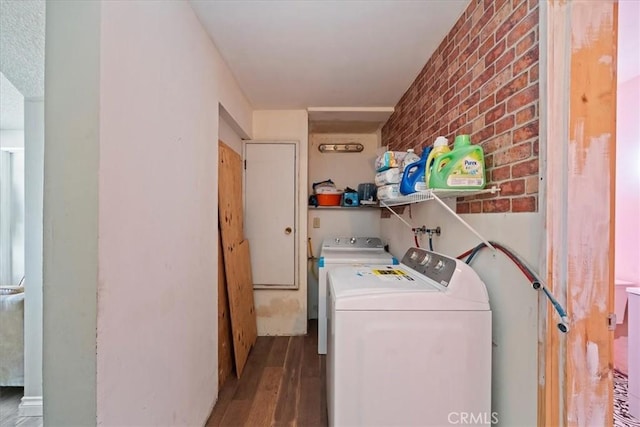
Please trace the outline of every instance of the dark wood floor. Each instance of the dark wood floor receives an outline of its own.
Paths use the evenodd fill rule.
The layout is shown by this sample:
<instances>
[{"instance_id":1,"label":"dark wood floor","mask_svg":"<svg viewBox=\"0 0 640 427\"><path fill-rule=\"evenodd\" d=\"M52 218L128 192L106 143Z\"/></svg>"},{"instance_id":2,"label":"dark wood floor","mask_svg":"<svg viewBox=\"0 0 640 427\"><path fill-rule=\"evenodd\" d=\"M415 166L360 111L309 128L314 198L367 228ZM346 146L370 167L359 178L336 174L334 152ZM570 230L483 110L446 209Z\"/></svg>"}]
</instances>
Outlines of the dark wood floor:
<instances>
[{"instance_id":1,"label":"dark wood floor","mask_svg":"<svg viewBox=\"0 0 640 427\"><path fill-rule=\"evenodd\" d=\"M259 337L249 356L242 377L238 379L232 374L220 390L219 397L206 426L249 426L253 427L268 426L327 426L325 367L325 357L317 355L317 323L313 322L309 326L309 334L305 336L283 337Z\"/></svg>"}]
</instances>

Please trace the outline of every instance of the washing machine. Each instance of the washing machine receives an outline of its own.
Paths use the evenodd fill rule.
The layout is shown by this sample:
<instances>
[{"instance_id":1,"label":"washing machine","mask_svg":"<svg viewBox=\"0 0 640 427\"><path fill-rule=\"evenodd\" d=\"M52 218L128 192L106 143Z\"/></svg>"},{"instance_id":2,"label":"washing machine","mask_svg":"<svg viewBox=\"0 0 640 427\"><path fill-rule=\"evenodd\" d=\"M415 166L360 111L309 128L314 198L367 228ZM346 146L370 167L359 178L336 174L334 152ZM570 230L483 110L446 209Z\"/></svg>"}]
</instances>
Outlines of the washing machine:
<instances>
[{"instance_id":1,"label":"washing machine","mask_svg":"<svg viewBox=\"0 0 640 427\"><path fill-rule=\"evenodd\" d=\"M486 287L473 269L462 261L418 248L409 248L399 265L371 265L338 267L328 272L328 349L326 365L328 418L330 426L442 426L458 424L487 426L497 422L498 414L491 414L491 312Z\"/></svg>"},{"instance_id":2,"label":"washing machine","mask_svg":"<svg viewBox=\"0 0 640 427\"><path fill-rule=\"evenodd\" d=\"M385 250L381 239L376 237L330 237L323 240L318 266L318 354L326 354L327 330L326 322L327 316L327 272L338 266L368 264L398 264L398 260Z\"/></svg>"}]
</instances>

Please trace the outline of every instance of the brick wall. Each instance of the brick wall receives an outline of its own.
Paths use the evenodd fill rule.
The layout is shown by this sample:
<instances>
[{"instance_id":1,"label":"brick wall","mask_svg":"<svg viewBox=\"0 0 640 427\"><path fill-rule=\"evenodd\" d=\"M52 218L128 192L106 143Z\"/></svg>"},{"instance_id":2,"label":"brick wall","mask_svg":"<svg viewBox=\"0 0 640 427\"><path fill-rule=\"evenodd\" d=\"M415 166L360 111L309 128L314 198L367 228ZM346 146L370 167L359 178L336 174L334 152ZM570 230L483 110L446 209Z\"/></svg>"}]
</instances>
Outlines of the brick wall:
<instances>
[{"instance_id":1,"label":"brick wall","mask_svg":"<svg viewBox=\"0 0 640 427\"><path fill-rule=\"evenodd\" d=\"M382 130L382 143L394 150L430 146L438 135L445 135L451 144L456 134L470 134L472 143L481 145L484 149L488 186L497 185L501 190L498 196L480 196L458 200L457 209L458 213L503 212L531 212L537 210L538 181L539 73L538 65L539 59L539 0L472 0L469 5L399 102L393 114Z\"/></svg>"}]
</instances>

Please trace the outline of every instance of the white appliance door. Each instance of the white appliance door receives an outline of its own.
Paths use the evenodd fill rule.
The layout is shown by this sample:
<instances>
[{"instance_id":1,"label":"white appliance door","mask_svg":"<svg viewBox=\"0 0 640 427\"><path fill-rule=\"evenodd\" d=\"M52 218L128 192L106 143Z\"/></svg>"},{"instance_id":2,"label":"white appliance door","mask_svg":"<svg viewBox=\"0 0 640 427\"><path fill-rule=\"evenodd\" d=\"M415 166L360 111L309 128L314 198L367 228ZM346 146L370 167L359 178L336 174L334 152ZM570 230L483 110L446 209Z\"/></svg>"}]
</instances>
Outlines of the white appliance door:
<instances>
[{"instance_id":1,"label":"white appliance door","mask_svg":"<svg viewBox=\"0 0 640 427\"><path fill-rule=\"evenodd\" d=\"M404 426L438 427L459 424L475 426L487 426L497 421L497 415L491 413L491 312L416 311L396 312L339 311L331 310L327 363L327 378L329 418L329 426Z\"/></svg>"},{"instance_id":2,"label":"white appliance door","mask_svg":"<svg viewBox=\"0 0 640 427\"><path fill-rule=\"evenodd\" d=\"M251 247L251 263L254 286L296 287L296 237L297 233L296 214L297 209L296 200L297 181L296 166L296 142L246 142L244 146L245 162L245 237L249 240Z\"/></svg>"}]
</instances>

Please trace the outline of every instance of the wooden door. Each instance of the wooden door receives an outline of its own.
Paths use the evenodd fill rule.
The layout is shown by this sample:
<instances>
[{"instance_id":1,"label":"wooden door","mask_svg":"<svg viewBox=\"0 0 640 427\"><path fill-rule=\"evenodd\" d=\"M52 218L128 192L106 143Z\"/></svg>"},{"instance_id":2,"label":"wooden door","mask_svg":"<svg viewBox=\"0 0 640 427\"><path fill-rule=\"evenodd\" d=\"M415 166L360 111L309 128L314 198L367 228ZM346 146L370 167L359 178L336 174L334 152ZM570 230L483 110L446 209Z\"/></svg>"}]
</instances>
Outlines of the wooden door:
<instances>
[{"instance_id":1,"label":"wooden door","mask_svg":"<svg viewBox=\"0 0 640 427\"><path fill-rule=\"evenodd\" d=\"M259 142L249 141L244 144L245 172L245 236L251 243L251 262L254 286L263 287L297 287L296 236L298 232L296 220L297 204L296 200L297 182L296 152L297 148L296 142Z\"/></svg>"}]
</instances>

